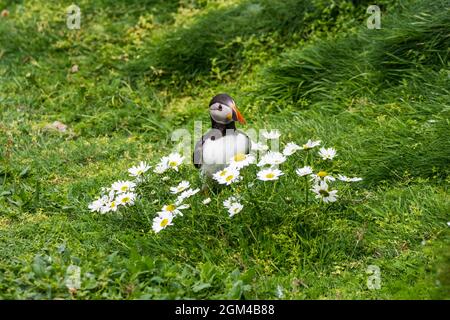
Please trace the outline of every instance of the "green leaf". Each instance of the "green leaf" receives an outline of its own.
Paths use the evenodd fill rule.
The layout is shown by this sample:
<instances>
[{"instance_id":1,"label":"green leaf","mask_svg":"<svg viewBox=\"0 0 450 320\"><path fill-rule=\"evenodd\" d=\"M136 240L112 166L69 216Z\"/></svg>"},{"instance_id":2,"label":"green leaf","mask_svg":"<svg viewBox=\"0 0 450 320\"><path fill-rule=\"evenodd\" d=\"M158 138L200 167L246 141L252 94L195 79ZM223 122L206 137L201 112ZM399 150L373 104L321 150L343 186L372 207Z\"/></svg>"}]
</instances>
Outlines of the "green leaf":
<instances>
[{"instance_id":1,"label":"green leaf","mask_svg":"<svg viewBox=\"0 0 450 320\"><path fill-rule=\"evenodd\" d=\"M209 283L197 282L192 288L192 290L196 293L207 288L211 287L211 284Z\"/></svg>"}]
</instances>

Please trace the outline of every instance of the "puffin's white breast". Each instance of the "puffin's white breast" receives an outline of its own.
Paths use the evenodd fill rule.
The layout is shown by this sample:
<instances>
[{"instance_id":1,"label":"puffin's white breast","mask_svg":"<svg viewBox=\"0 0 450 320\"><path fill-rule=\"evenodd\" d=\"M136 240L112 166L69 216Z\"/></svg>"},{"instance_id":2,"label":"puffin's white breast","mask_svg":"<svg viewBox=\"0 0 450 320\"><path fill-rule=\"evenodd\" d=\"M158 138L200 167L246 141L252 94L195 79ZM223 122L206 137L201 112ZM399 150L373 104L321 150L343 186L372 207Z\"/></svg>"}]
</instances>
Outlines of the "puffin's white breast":
<instances>
[{"instance_id":1,"label":"puffin's white breast","mask_svg":"<svg viewBox=\"0 0 450 320\"><path fill-rule=\"evenodd\" d=\"M203 158L202 165L225 165L229 163L231 158L235 155L239 153L247 154L248 150L248 137L241 133L238 133L234 135L228 135L215 140L208 139L203 145Z\"/></svg>"}]
</instances>

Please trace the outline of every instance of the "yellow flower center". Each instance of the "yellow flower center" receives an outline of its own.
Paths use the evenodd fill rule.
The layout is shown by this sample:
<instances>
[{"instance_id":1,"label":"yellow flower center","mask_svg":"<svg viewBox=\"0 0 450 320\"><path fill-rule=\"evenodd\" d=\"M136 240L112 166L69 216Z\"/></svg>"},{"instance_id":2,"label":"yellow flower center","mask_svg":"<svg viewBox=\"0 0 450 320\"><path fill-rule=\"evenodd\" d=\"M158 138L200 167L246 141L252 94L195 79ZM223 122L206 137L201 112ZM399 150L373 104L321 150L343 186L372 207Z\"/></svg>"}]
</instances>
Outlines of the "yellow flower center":
<instances>
[{"instance_id":1,"label":"yellow flower center","mask_svg":"<svg viewBox=\"0 0 450 320\"><path fill-rule=\"evenodd\" d=\"M310 147L306 144L304 144L303 147L303 149L309 149Z\"/></svg>"},{"instance_id":2,"label":"yellow flower center","mask_svg":"<svg viewBox=\"0 0 450 320\"><path fill-rule=\"evenodd\" d=\"M224 176L226 174L226 170L222 170L219 175L222 176Z\"/></svg>"},{"instance_id":3,"label":"yellow flower center","mask_svg":"<svg viewBox=\"0 0 450 320\"><path fill-rule=\"evenodd\" d=\"M160 225L161 227L165 227L169 222L170 221L166 218L165 218L161 220Z\"/></svg>"},{"instance_id":4,"label":"yellow flower center","mask_svg":"<svg viewBox=\"0 0 450 320\"><path fill-rule=\"evenodd\" d=\"M125 197L122 199L122 203L126 203L130 201L130 198L129 197Z\"/></svg>"},{"instance_id":5,"label":"yellow flower center","mask_svg":"<svg viewBox=\"0 0 450 320\"><path fill-rule=\"evenodd\" d=\"M142 170L138 170L137 173L137 175L140 175L144 172Z\"/></svg>"},{"instance_id":6,"label":"yellow flower center","mask_svg":"<svg viewBox=\"0 0 450 320\"><path fill-rule=\"evenodd\" d=\"M225 178L225 179L228 183L230 181L235 177L233 175L230 175Z\"/></svg>"},{"instance_id":7,"label":"yellow flower center","mask_svg":"<svg viewBox=\"0 0 450 320\"><path fill-rule=\"evenodd\" d=\"M327 176L329 174L325 171L319 171L317 175L321 178L323 178Z\"/></svg>"},{"instance_id":8,"label":"yellow flower center","mask_svg":"<svg viewBox=\"0 0 450 320\"><path fill-rule=\"evenodd\" d=\"M245 160L246 158L245 154L239 153L234 156L234 161L238 162L241 161Z\"/></svg>"},{"instance_id":9,"label":"yellow flower center","mask_svg":"<svg viewBox=\"0 0 450 320\"><path fill-rule=\"evenodd\" d=\"M172 212L177 208L172 204L167 206L166 207L166 211Z\"/></svg>"},{"instance_id":10,"label":"yellow flower center","mask_svg":"<svg viewBox=\"0 0 450 320\"><path fill-rule=\"evenodd\" d=\"M110 207L113 208L116 206L115 201L114 201L110 203Z\"/></svg>"},{"instance_id":11,"label":"yellow flower center","mask_svg":"<svg viewBox=\"0 0 450 320\"><path fill-rule=\"evenodd\" d=\"M177 166L177 162L173 161L170 161L172 162L169 162L169 166L173 167Z\"/></svg>"},{"instance_id":12,"label":"yellow flower center","mask_svg":"<svg viewBox=\"0 0 450 320\"><path fill-rule=\"evenodd\" d=\"M266 173L266 178L270 179L274 178L275 175L272 173L268 173L267 175Z\"/></svg>"},{"instance_id":13,"label":"yellow flower center","mask_svg":"<svg viewBox=\"0 0 450 320\"><path fill-rule=\"evenodd\" d=\"M125 185L121 187L121 191L127 191L128 190L128 186Z\"/></svg>"}]
</instances>

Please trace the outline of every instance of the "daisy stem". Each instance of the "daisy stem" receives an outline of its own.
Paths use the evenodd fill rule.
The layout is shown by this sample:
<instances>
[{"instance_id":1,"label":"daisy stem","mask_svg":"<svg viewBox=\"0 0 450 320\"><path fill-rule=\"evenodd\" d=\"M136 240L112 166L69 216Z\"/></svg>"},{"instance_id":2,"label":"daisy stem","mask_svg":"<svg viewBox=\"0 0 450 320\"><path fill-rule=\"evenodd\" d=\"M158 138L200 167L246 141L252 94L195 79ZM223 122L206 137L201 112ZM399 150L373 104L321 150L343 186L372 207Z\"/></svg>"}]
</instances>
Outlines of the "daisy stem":
<instances>
[{"instance_id":1,"label":"daisy stem","mask_svg":"<svg viewBox=\"0 0 450 320\"><path fill-rule=\"evenodd\" d=\"M306 152L304 160L304 166L307 166L308 164L309 154L309 150L306 150Z\"/></svg>"},{"instance_id":2,"label":"daisy stem","mask_svg":"<svg viewBox=\"0 0 450 320\"><path fill-rule=\"evenodd\" d=\"M308 191L309 186L307 174L305 177L305 200L306 206L308 205L309 189ZM304 160L304 166L306 167L308 164L309 154L309 150L307 150L306 153Z\"/></svg>"},{"instance_id":3,"label":"daisy stem","mask_svg":"<svg viewBox=\"0 0 450 320\"><path fill-rule=\"evenodd\" d=\"M275 194L275 191L278 180L274 180L276 181L274 182L272 190L271 195L268 200L268 202L270 202Z\"/></svg>"},{"instance_id":4,"label":"daisy stem","mask_svg":"<svg viewBox=\"0 0 450 320\"><path fill-rule=\"evenodd\" d=\"M308 178L309 177L305 176L305 197L306 207L308 204L308 199L309 201L308 197L309 195L308 188Z\"/></svg>"}]
</instances>

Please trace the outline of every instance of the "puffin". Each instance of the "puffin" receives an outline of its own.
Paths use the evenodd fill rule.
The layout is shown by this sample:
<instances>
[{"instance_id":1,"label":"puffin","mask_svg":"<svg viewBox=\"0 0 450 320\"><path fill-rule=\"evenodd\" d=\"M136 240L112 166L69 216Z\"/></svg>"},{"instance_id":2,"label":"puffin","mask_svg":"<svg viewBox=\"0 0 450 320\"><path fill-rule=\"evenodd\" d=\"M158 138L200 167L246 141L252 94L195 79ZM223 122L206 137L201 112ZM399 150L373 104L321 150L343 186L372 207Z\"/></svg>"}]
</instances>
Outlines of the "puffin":
<instances>
[{"instance_id":1,"label":"puffin","mask_svg":"<svg viewBox=\"0 0 450 320\"><path fill-rule=\"evenodd\" d=\"M227 93L222 93L213 97L209 104L209 111L211 122L211 129L196 143L193 155L193 160L194 166L200 170L202 176L211 177L215 173L225 168L233 156L237 154L249 154L251 149L251 141L249 137L241 131L236 129L236 123L245 124L246 122L244 118L237 108L235 101Z\"/></svg>"}]
</instances>

